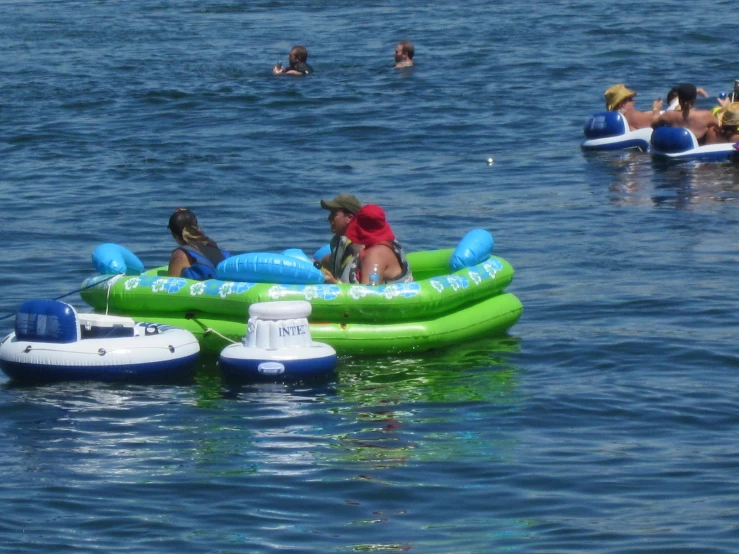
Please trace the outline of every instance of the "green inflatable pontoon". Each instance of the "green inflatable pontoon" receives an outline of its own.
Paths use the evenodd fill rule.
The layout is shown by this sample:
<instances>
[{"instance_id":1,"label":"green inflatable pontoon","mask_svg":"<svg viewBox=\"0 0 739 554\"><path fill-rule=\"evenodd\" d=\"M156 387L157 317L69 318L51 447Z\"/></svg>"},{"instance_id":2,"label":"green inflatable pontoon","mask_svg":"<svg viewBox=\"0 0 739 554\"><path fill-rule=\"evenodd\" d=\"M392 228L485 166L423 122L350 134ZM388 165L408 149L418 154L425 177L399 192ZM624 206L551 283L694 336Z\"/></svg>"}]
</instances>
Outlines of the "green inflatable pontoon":
<instances>
[{"instance_id":1,"label":"green inflatable pontoon","mask_svg":"<svg viewBox=\"0 0 739 554\"><path fill-rule=\"evenodd\" d=\"M105 275L89 278L83 284L82 299L96 311L128 316L137 321L172 325L186 329L197 336L203 350L218 353L232 341L239 341L246 335L248 308L252 303L288 300L305 300L311 303L310 328L313 340L329 344L340 354L382 354L430 350L481 337L504 333L521 317L522 305L517 297L503 291L513 279L514 269L503 259L491 256L481 263L452 272L449 265L452 249L411 253L407 255L415 280L411 283L375 286L342 284L290 285L215 280L198 281L166 276L166 268L154 269L137 276Z\"/></svg>"}]
</instances>

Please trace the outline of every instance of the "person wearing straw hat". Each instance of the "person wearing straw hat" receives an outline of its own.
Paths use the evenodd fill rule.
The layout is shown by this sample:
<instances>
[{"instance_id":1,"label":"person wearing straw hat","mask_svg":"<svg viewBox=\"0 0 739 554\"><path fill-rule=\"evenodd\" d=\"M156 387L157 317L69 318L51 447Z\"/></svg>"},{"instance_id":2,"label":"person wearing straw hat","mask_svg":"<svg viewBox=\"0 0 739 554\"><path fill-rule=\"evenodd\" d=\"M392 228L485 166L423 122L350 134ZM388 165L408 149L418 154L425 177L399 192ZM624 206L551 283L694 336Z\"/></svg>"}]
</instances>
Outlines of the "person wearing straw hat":
<instances>
[{"instance_id":1,"label":"person wearing straw hat","mask_svg":"<svg viewBox=\"0 0 739 554\"><path fill-rule=\"evenodd\" d=\"M387 222L384 210L379 206L367 203L356 215L349 225L346 231L346 237L351 240L355 255L352 263L349 282L353 283L370 284L376 265L376 284L390 284L412 282L413 278L411 270L402 247L396 240L391 227Z\"/></svg>"},{"instance_id":2,"label":"person wearing straw hat","mask_svg":"<svg viewBox=\"0 0 739 554\"><path fill-rule=\"evenodd\" d=\"M720 124L719 128L711 128L707 134L706 144L727 143L735 143L739 142L739 102L734 102L727 105L719 114L717 118Z\"/></svg>"},{"instance_id":3,"label":"person wearing straw hat","mask_svg":"<svg viewBox=\"0 0 739 554\"><path fill-rule=\"evenodd\" d=\"M652 112L643 112L636 110L634 105L636 94L634 91L629 89L622 84L617 84L606 90L604 95L607 111L619 111L626 119L632 131L638 129L650 127L659 115L663 103L660 97L652 104Z\"/></svg>"},{"instance_id":4,"label":"person wearing straw hat","mask_svg":"<svg viewBox=\"0 0 739 554\"><path fill-rule=\"evenodd\" d=\"M697 89L694 84L687 83L683 83L677 86L678 99L680 107L680 111L667 111L660 115L651 126L655 128L661 126L683 127L688 129L693 133L697 140L699 145L706 144L708 130L714 128L718 128L719 122L710 110L700 110L693 107L697 97Z\"/></svg>"}]
</instances>

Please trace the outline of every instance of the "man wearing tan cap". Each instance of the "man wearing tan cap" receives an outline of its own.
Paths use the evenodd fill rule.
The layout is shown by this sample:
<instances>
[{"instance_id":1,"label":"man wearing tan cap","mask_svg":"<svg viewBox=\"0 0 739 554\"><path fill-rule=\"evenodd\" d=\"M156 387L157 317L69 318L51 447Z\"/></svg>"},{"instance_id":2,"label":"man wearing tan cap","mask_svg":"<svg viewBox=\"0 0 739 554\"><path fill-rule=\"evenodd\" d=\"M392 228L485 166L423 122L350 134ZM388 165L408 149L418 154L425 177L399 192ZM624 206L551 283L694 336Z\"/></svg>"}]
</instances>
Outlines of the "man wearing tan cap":
<instances>
[{"instance_id":1,"label":"man wearing tan cap","mask_svg":"<svg viewBox=\"0 0 739 554\"><path fill-rule=\"evenodd\" d=\"M638 129L650 127L655 120L659 117L663 102L659 97L652 105L652 112L642 112L635 109L634 102L636 92L629 89L622 84L617 84L606 90L604 95L605 97L606 107L608 111L618 111L624 116L632 131Z\"/></svg>"},{"instance_id":2,"label":"man wearing tan cap","mask_svg":"<svg viewBox=\"0 0 739 554\"><path fill-rule=\"evenodd\" d=\"M335 284L341 282L348 282L348 272L353 255L353 251L351 247L351 242L345 235L348 226L362 207L361 203L354 195L342 193L330 200L321 200L321 207L330 211L328 218L331 230L334 235L330 242L331 252L320 260L322 267L327 270L324 274L327 283Z\"/></svg>"}]
</instances>

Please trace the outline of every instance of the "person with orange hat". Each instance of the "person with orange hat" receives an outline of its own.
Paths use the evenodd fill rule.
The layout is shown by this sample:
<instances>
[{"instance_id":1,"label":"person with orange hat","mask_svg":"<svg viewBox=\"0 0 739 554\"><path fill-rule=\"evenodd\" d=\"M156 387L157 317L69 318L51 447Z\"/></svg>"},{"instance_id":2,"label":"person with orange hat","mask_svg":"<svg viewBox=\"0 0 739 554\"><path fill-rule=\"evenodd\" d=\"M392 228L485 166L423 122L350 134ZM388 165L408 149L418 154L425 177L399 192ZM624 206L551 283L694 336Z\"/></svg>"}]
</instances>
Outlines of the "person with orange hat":
<instances>
[{"instance_id":1,"label":"person with orange hat","mask_svg":"<svg viewBox=\"0 0 739 554\"><path fill-rule=\"evenodd\" d=\"M389 284L409 282L413 281L411 269L401 245L395 240L395 236L390 226L387 222L384 210L379 206L372 204L366 204L356 215L347 227L346 236L351 241L355 254L349 275L349 283L374 284Z\"/></svg>"},{"instance_id":2,"label":"person with orange hat","mask_svg":"<svg viewBox=\"0 0 739 554\"><path fill-rule=\"evenodd\" d=\"M652 103L652 112L642 112L635 109L635 102L636 92L627 88L622 84L617 84L606 90L604 95L607 111L618 111L624 116L632 131L638 129L650 127L655 119L659 116L663 103L661 97Z\"/></svg>"}]
</instances>

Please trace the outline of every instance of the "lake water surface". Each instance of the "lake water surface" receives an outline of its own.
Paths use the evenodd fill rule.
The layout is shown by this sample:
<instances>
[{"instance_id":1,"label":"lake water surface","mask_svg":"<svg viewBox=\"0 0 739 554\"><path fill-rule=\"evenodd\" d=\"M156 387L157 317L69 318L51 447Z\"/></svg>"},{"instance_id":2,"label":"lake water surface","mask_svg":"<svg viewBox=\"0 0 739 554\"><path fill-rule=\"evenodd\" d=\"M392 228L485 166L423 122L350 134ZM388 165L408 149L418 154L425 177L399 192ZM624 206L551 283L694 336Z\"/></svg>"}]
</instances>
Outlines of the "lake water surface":
<instances>
[{"instance_id":1,"label":"lake water surface","mask_svg":"<svg viewBox=\"0 0 739 554\"><path fill-rule=\"evenodd\" d=\"M728 2L491 2L192 1L5 1L0 26L0 197L3 209L0 315L13 314L24 299L71 294L93 272L89 255L100 242L123 243L150 267L165 264L174 245L165 225L173 208L191 207L208 234L232 252L299 247L310 253L330 239L321 200L345 191L382 206L407 250L452 247L468 230L483 226L495 235L495 252L517 269L511 290L524 302L524 316L508 333L421 356L340 359L337 379L322 385L224 385L213 358L202 360L194 383L154 386L84 383L31 386L0 382L0 552L204 552L641 553L667 552L736 553L739 549L739 379L737 300L739 167L718 164L659 166L642 153L583 155L579 147L586 118L603 107L603 90L620 81L638 92L636 108L646 109L677 82L691 81L712 93L700 106L706 108L737 79L735 7ZM272 77L270 70L296 44L307 45L316 75L303 79ZM405 38L415 42L417 68L408 72L391 69L394 45ZM5 317L0 332L12 331L13 319ZM83 310L78 293L66 299Z\"/></svg>"}]
</instances>

